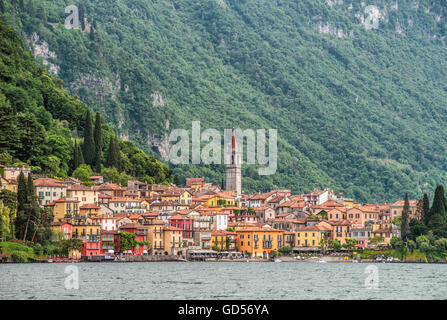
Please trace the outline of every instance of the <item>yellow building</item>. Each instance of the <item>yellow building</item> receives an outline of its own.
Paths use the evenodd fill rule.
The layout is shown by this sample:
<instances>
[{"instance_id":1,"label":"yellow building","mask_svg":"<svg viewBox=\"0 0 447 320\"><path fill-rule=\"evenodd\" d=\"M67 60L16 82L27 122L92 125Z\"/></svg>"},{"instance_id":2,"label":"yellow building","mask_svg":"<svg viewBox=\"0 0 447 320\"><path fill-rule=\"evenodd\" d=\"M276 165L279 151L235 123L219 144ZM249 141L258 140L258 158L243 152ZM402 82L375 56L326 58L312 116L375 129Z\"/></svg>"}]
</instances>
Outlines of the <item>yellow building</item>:
<instances>
[{"instance_id":1,"label":"yellow building","mask_svg":"<svg viewBox=\"0 0 447 320\"><path fill-rule=\"evenodd\" d=\"M170 226L169 227L165 226L163 229L163 243L164 249L163 247L164 254L173 254L174 252L173 248L174 249L182 248L183 243L183 239L182 234L183 230L179 228L177 228Z\"/></svg>"},{"instance_id":2,"label":"yellow building","mask_svg":"<svg viewBox=\"0 0 447 320\"><path fill-rule=\"evenodd\" d=\"M90 203L92 204L85 204L80 206L79 208L79 212L81 216L86 217L96 217L100 215L100 209L101 207L95 203Z\"/></svg>"},{"instance_id":3,"label":"yellow building","mask_svg":"<svg viewBox=\"0 0 447 320\"><path fill-rule=\"evenodd\" d=\"M322 239L327 239L328 232L318 226L315 225L311 226L304 226L299 228L295 230L295 247L315 247L319 246Z\"/></svg>"},{"instance_id":4,"label":"yellow building","mask_svg":"<svg viewBox=\"0 0 447 320\"><path fill-rule=\"evenodd\" d=\"M177 202L181 204L191 204L192 202L192 195L189 191L182 189L177 189L179 190L169 191L166 192L160 196L161 201L171 202Z\"/></svg>"},{"instance_id":5,"label":"yellow building","mask_svg":"<svg viewBox=\"0 0 447 320\"><path fill-rule=\"evenodd\" d=\"M68 217L71 217L70 218L79 213L79 201L75 199L71 198L61 198L53 202L53 204L52 204L47 205L53 208L54 221L57 222L63 220L64 220Z\"/></svg>"},{"instance_id":6,"label":"yellow building","mask_svg":"<svg viewBox=\"0 0 447 320\"><path fill-rule=\"evenodd\" d=\"M194 197L192 202L200 204L208 208L214 208L224 206L224 205L229 206L235 206L235 200L234 196L228 194L228 193L220 192L222 193L215 194L203 195L199 197Z\"/></svg>"},{"instance_id":7,"label":"yellow building","mask_svg":"<svg viewBox=\"0 0 447 320\"><path fill-rule=\"evenodd\" d=\"M163 254L164 250L164 234L163 229L164 225L163 220L159 219L151 219L144 223L145 228L146 226L148 230L148 239L150 243L150 247L152 254Z\"/></svg>"},{"instance_id":8,"label":"yellow building","mask_svg":"<svg viewBox=\"0 0 447 320\"><path fill-rule=\"evenodd\" d=\"M361 206L361 204L354 201L355 200L349 199L344 199L344 203L345 207L349 209L352 208Z\"/></svg>"},{"instance_id":9,"label":"yellow building","mask_svg":"<svg viewBox=\"0 0 447 320\"><path fill-rule=\"evenodd\" d=\"M100 241L100 233L101 229L99 224L97 223L92 223L94 222L90 219L83 219L81 220L75 221L72 227L72 237L75 238L83 240L83 242L89 242Z\"/></svg>"},{"instance_id":10,"label":"yellow building","mask_svg":"<svg viewBox=\"0 0 447 320\"><path fill-rule=\"evenodd\" d=\"M284 231L265 226L263 227L249 226L244 226L236 229L237 239L236 244L237 250L245 254L250 254L254 257L259 257L268 258L269 254L272 250L278 250L283 244L283 232Z\"/></svg>"},{"instance_id":11,"label":"yellow building","mask_svg":"<svg viewBox=\"0 0 447 320\"><path fill-rule=\"evenodd\" d=\"M234 244L234 238L235 240L237 234L236 233L223 230L216 230L211 233L211 247L213 250L216 249L220 251L228 251L233 250L235 249ZM227 239L229 239L228 242L228 247L227 244Z\"/></svg>"},{"instance_id":12,"label":"yellow building","mask_svg":"<svg viewBox=\"0 0 447 320\"><path fill-rule=\"evenodd\" d=\"M74 184L76 185L71 185L67 190L67 198L71 198L75 199L79 201L79 206L82 206L86 204L98 203L98 191L92 189L92 188L86 186L80 185L78 185Z\"/></svg>"}]
</instances>

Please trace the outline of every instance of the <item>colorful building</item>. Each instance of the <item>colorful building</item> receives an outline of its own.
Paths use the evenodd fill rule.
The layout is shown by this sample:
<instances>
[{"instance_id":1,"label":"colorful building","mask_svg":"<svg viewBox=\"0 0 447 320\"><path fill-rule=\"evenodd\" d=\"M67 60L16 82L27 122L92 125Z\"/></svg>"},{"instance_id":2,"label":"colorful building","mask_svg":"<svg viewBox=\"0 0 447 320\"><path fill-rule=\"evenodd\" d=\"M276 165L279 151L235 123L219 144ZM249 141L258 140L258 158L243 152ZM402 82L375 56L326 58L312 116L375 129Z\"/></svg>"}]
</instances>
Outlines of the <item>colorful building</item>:
<instances>
[{"instance_id":1,"label":"colorful building","mask_svg":"<svg viewBox=\"0 0 447 320\"><path fill-rule=\"evenodd\" d=\"M236 238L237 234L235 232L231 232L223 230L216 230L211 233L211 247L214 251L216 249L219 251L234 251L236 248Z\"/></svg>"},{"instance_id":2,"label":"colorful building","mask_svg":"<svg viewBox=\"0 0 447 320\"><path fill-rule=\"evenodd\" d=\"M137 243L135 247L131 250L133 255L145 255L149 254L149 241L148 228L145 226L139 224L133 223L129 223L122 226L121 226L120 230L123 232L134 233L135 235L135 239Z\"/></svg>"},{"instance_id":3,"label":"colorful building","mask_svg":"<svg viewBox=\"0 0 447 320\"><path fill-rule=\"evenodd\" d=\"M267 258L272 250L276 250L277 251L283 242L283 231L269 227L241 227L236 229L237 239L236 244L237 250L245 254L249 254L255 257L260 257Z\"/></svg>"},{"instance_id":4,"label":"colorful building","mask_svg":"<svg viewBox=\"0 0 447 320\"><path fill-rule=\"evenodd\" d=\"M326 228L321 227L317 225L311 225L307 226L302 226L295 230L295 247L316 247L320 246L321 239L328 239L329 233Z\"/></svg>"}]
</instances>

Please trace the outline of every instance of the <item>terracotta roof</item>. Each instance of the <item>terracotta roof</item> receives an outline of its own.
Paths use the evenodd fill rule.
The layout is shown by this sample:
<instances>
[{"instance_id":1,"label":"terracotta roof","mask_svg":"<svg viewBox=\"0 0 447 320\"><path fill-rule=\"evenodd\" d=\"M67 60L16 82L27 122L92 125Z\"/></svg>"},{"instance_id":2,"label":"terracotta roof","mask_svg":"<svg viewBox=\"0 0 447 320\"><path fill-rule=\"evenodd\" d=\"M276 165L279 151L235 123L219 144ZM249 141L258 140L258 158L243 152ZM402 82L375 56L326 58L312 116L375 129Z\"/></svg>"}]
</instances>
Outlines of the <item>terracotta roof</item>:
<instances>
[{"instance_id":1,"label":"terracotta roof","mask_svg":"<svg viewBox=\"0 0 447 320\"><path fill-rule=\"evenodd\" d=\"M268 198L270 196L276 193L273 191L265 193L262 194L259 194L255 195L248 199L251 200L264 200Z\"/></svg>"},{"instance_id":2,"label":"terracotta roof","mask_svg":"<svg viewBox=\"0 0 447 320\"><path fill-rule=\"evenodd\" d=\"M85 204L79 207L81 209L98 209L102 208L98 205L94 203L88 203L90 204Z\"/></svg>"},{"instance_id":3,"label":"terracotta roof","mask_svg":"<svg viewBox=\"0 0 447 320\"><path fill-rule=\"evenodd\" d=\"M67 190L70 191L95 191L90 187L86 187L88 186L73 184L75 185L70 185Z\"/></svg>"},{"instance_id":4,"label":"terracotta roof","mask_svg":"<svg viewBox=\"0 0 447 320\"><path fill-rule=\"evenodd\" d=\"M321 227L323 226L315 225L309 225L307 226L301 226L296 229L296 231L327 231L327 228Z\"/></svg>"},{"instance_id":5,"label":"terracotta roof","mask_svg":"<svg viewBox=\"0 0 447 320\"><path fill-rule=\"evenodd\" d=\"M143 225L136 223L128 223L123 225L119 228L123 229L127 229L142 228L147 229L147 227Z\"/></svg>"},{"instance_id":6,"label":"terracotta roof","mask_svg":"<svg viewBox=\"0 0 447 320\"><path fill-rule=\"evenodd\" d=\"M203 177L201 178L186 178L186 186L188 187L192 185L199 184L203 185L204 183L204 179Z\"/></svg>"},{"instance_id":7,"label":"terracotta roof","mask_svg":"<svg viewBox=\"0 0 447 320\"><path fill-rule=\"evenodd\" d=\"M280 207L293 207L291 206L297 203L294 201L285 201L287 202L282 202L284 203L277 205Z\"/></svg>"},{"instance_id":8,"label":"terracotta roof","mask_svg":"<svg viewBox=\"0 0 447 320\"><path fill-rule=\"evenodd\" d=\"M344 208L344 205L337 202L333 200L329 200L319 205L315 205L310 208L315 209L319 209L319 208L323 209L330 208L335 208L339 207Z\"/></svg>"},{"instance_id":9,"label":"terracotta roof","mask_svg":"<svg viewBox=\"0 0 447 320\"><path fill-rule=\"evenodd\" d=\"M344 226L351 225L351 222L347 220L343 220L345 219L342 220L328 221L331 225L336 226Z\"/></svg>"},{"instance_id":10,"label":"terracotta roof","mask_svg":"<svg viewBox=\"0 0 447 320\"><path fill-rule=\"evenodd\" d=\"M63 202L80 202L80 201L73 198L69 198L64 197L60 198L58 198L60 199L53 201L58 203Z\"/></svg>"},{"instance_id":11,"label":"terracotta roof","mask_svg":"<svg viewBox=\"0 0 447 320\"><path fill-rule=\"evenodd\" d=\"M267 202L269 203L278 203L285 198L283 197L285 196L279 195L277 196L272 199Z\"/></svg>"},{"instance_id":12,"label":"terracotta roof","mask_svg":"<svg viewBox=\"0 0 447 320\"><path fill-rule=\"evenodd\" d=\"M176 215L174 215L168 218L170 220L181 220L188 219L183 216L178 214Z\"/></svg>"},{"instance_id":13,"label":"terracotta roof","mask_svg":"<svg viewBox=\"0 0 447 320\"><path fill-rule=\"evenodd\" d=\"M169 231L183 231L183 229L174 227L172 226L164 226L163 229Z\"/></svg>"},{"instance_id":14,"label":"terracotta roof","mask_svg":"<svg viewBox=\"0 0 447 320\"><path fill-rule=\"evenodd\" d=\"M405 202L404 200L399 200L389 206L396 207L403 207ZM409 205L412 206L417 206L417 200L409 200Z\"/></svg>"},{"instance_id":15,"label":"terracotta roof","mask_svg":"<svg viewBox=\"0 0 447 320\"><path fill-rule=\"evenodd\" d=\"M98 189L101 190L113 190L124 191L128 189L126 188L114 183L103 183L105 184L101 184Z\"/></svg>"},{"instance_id":16,"label":"terracotta roof","mask_svg":"<svg viewBox=\"0 0 447 320\"><path fill-rule=\"evenodd\" d=\"M65 183L59 180L50 178L38 178L33 181L35 187L57 187L66 188L67 186Z\"/></svg>"},{"instance_id":17,"label":"terracotta roof","mask_svg":"<svg viewBox=\"0 0 447 320\"><path fill-rule=\"evenodd\" d=\"M236 235L236 233L235 232L231 232L224 230L214 230L216 231L212 231L211 235L214 236L221 236L232 235Z\"/></svg>"}]
</instances>

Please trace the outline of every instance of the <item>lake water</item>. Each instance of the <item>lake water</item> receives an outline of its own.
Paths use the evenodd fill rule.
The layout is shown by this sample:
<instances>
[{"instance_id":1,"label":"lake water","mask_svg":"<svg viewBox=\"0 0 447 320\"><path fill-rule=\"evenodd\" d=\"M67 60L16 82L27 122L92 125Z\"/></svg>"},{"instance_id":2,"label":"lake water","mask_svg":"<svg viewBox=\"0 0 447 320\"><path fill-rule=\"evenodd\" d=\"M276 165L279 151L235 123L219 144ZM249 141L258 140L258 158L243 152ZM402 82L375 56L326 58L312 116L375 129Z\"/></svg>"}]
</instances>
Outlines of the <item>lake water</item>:
<instances>
[{"instance_id":1,"label":"lake water","mask_svg":"<svg viewBox=\"0 0 447 320\"><path fill-rule=\"evenodd\" d=\"M284 262L280 263L199 262L195 263L168 262L151 262L147 263L87 263L65 264L0 264L0 298L5 299L234 299L423 299L447 299L447 264L376 264ZM79 289L68 289L73 283L66 277L73 277L77 274L72 267L77 267Z\"/></svg>"}]
</instances>

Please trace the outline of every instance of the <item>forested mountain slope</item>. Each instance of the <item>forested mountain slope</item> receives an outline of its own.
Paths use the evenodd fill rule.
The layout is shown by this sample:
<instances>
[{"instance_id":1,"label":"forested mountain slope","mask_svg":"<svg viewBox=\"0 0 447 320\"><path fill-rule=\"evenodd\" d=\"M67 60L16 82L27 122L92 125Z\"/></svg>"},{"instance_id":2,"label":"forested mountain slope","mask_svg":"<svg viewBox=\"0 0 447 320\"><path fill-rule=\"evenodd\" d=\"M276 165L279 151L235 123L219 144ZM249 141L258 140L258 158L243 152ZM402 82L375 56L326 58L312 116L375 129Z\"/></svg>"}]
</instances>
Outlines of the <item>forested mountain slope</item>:
<instances>
[{"instance_id":1,"label":"forested mountain slope","mask_svg":"<svg viewBox=\"0 0 447 320\"><path fill-rule=\"evenodd\" d=\"M440 183L446 183L447 145L446 111L447 93L446 7L443 1L416 0L388 1L296 0L123 0L119 1L1 0L4 6L2 18L22 33L37 57L52 72L62 79L70 91L117 126L122 138L134 141L146 151L155 150L165 158L167 154L167 136L173 128L191 129L191 121L200 119L202 128L278 128L278 170L275 175L260 177L254 167L244 166L243 190L248 191L266 190L274 187L289 188L296 192L329 186L362 201L393 200L407 192L414 197ZM182 177L203 175L217 183L221 181L224 166L190 166L175 168ZM80 8L84 30L67 30L64 26L66 5L75 4ZM376 5L379 11L378 28L366 28L370 14L365 12L367 5Z\"/></svg>"},{"instance_id":2,"label":"forested mountain slope","mask_svg":"<svg viewBox=\"0 0 447 320\"><path fill-rule=\"evenodd\" d=\"M12 28L6 26L0 18L0 163L4 165L30 165L34 175L47 175L53 177L65 178L76 169L81 170L83 164L85 174L79 173L83 181L88 182L92 173L104 174L105 178L115 182L127 183L127 179L137 178L153 183L169 183L173 181L172 170L166 165L147 155L132 143L116 139L113 128L102 120L100 114L96 114L94 137L93 133L93 123L89 108L76 97L72 97L62 86L62 81L50 75L34 61L33 55L23 47L22 40ZM86 147L85 136L91 137L92 143L88 151ZM113 141L114 150L111 154L109 141ZM87 134L87 122L90 129L91 136ZM84 159L91 167L85 166ZM108 159L113 155L114 159Z\"/></svg>"}]
</instances>

